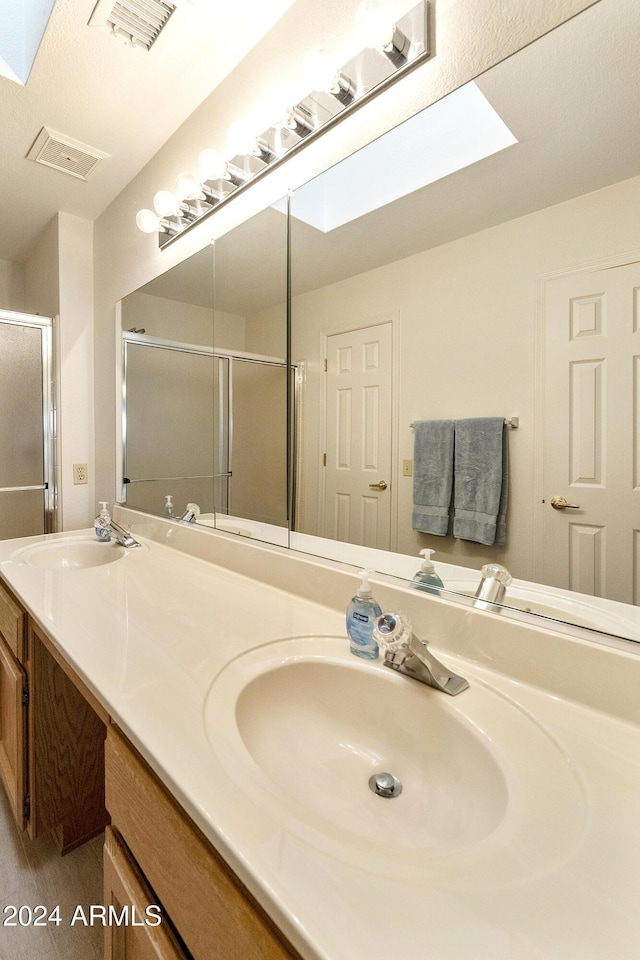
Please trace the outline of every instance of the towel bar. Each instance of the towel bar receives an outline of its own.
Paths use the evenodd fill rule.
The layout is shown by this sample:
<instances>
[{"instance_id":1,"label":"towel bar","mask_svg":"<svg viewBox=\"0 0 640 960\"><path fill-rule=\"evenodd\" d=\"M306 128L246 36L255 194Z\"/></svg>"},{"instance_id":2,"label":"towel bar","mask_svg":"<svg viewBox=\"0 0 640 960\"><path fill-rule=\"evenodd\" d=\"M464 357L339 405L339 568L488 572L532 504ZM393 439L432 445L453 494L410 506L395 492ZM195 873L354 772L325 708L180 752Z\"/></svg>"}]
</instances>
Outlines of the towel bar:
<instances>
[{"instance_id":1,"label":"towel bar","mask_svg":"<svg viewBox=\"0 0 640 960\"><path fill-rule=\"evenodd\" d=\"M511 417L505 419L504 422L505 426L516 430L519 426L519 417ZM415 422L410 422L410 428L414 428Z\"/></svg>"}]
</instances>

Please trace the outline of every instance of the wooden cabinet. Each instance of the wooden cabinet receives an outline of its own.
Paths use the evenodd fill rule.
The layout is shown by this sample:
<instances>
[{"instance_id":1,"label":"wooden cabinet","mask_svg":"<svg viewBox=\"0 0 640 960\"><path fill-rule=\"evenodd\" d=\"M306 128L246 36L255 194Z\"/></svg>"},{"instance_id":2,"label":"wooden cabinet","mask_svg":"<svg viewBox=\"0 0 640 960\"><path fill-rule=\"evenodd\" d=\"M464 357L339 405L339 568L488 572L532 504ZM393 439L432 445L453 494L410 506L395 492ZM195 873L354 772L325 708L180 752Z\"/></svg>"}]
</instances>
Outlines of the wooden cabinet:
<instances>
[{"instance_id":1,"label":"wooden cabinet","mask_svg":"<svg viewBox=\"0 0 640 960\"><path fill-rule=\"evenodd\" d=\"M299 960L299 955L289 944L218 854L123 736L112 725L108 731L106 747L106 798L113 825L121 836L141 872L194 960Z\"/></svg>"},{"instance_id":2,"label":"wooden cabinet","mask_svg":"<svg viewBox=\"0 0 640 960\"><path fill-rule=\"evenodd\" d=\"M101 832L108 820L104 802L104 743L108 716L75 673L71 670L44 632L37 627L5 586L0 583L0 775L18 826L34 838L53 830L63 854Z\"/></svg>"},{"instance_id":3,"label":"wooden cabinet","mask_svg":"<svg viewBox=\"0 0 640 960\"><path fill-rule=\"evenodd\" d=\"M24 829L27 797L26 779L27 711L27 679L25 671L9 647L3 636L0 634L0 777L5 788L15 820L20 828Z\"/></svg>"},{"instance_id":4,"label":"wooden cabinet","mask_svg":"<svg viewBox=\"0 0 640 960\"><path fill-rule=\"evenodd\" d=\"M104 960L188 960L171 926L162 916L152 890L117 834L107 826L105 833L104 856L104 906L108 912L105 930Z\"/></svg>"},{"instance_id":5,"label":"wooden cabinet","mask_svg":"<svg viewBox=\"0 0 640 960\"><path fill-rule=\"evenodd\" d=\"M54 830L62 853L66 853L102 832L109 821L104 802L104 745L109 718L107 713L57 651L44 633L29 619L27 633L27 654L25 662L29 685L28 734L29 815L27 830L32 838Z\"/></svg>"},{"instance_id":6,"label":"wooden cabinet","mask_svg":"<svg viewBox=\"0 0 640 960\"><path fill-rule=\"evenodd\" d=\"M7 794L14 817L20 829L24 829L28 812L27 755L27 718L28 684L27 675L23 665L26 635L26 613L12 595L0 583L0 778Z\"/></svg>"}]
</instances>

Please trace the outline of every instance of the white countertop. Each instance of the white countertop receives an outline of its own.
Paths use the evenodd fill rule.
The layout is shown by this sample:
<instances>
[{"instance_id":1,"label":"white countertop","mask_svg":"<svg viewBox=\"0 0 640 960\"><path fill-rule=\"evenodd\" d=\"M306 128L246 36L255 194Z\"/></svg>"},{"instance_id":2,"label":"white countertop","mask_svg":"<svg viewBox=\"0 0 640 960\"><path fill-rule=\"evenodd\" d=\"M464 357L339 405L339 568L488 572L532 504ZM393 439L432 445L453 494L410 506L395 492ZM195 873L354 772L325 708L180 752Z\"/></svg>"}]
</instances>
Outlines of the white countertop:
<instances>
[{"instance_id":1,"label":"white countertop","mask_svg":"<svg viewBox=\"0 0 640 960\"><path fill-rule=\"evenodd\" d=\"M501 859L487 843L405 868L400 859L363 856L360 862L314 840L314 831L291 825L259 797L246 794L220 761L205 730L204 707L212 683L228 662L257 645L286 638L314 635L344 637L344 614L138 536L143 545L115 563L83 570L46 570L11 559L16 550L40 538L0 542L0 571L4 579L194 820L304 957L310 960L389 960L468 960L478 958L532 960L637 960L640 937L640 912L637 907L640 872L640 730L638 726L457 657L447 659L455 671L517 706L558 748L575 783L576 821L556 852L550 840L559 825L530 838L518 854L503 849Z\"/></svg>"}]
</instances>

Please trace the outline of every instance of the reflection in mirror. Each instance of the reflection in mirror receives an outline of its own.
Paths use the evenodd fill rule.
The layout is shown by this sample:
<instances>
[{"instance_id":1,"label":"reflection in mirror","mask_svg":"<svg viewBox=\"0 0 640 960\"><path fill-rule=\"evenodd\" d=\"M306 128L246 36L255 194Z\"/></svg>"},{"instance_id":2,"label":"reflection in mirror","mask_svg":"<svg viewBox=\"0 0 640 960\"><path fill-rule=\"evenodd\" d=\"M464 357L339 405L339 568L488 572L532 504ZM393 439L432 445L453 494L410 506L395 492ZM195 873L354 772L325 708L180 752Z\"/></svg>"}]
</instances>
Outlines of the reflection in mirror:
<instances>
[{"instance_id":1,"label":"reflection in mirror","mask_svg":"<svg viewBox=\"0 0 640 960\"><path fill-rule=\"evenodd\" d=\"M286 545L288 537L286 481L286 295L287 243L286 200L248 220L205 249L125 298L121 305L123 336L123 501L135 508L166 516L168 496L174 518L182 516L190 502L200 507L196 522Z\"/></svg>"},{"instance_id":2,"label":"reflection in mirror","mask_svg":"<svg viewBox=\"0 0 640 960\"><path fill-rule=\"evenodd\" d=\"M188 502L197 502L205 512L214 510L213 414L214 410L213 306L213 249L209 246L120 301L123 334L123 403L122 412L123 458L123 479L122 499L128 506L166 516L168 496L173 516L182 516Z\"/></svg>"},{"instance_id":3,"label":"reflection in mirror","mask_svg":"<svg viewBox=\"0 0 640 960\"><path fill-rule=\"evenodd\" d=\"M505 596L509 605L640 640L637 545L639 541L637 393L639 256L640 118L635 97L640 83L638 59L627 38L640 29L638 5L632 0L602 1L297 191L291 201L291 359L299 365L304 393L297 424L295 529L291 544L335 556L335 541L344 541L344 558L410 577L419 569L418 550L430 547L446 588L474 596L483 564L499 562L515 577ZM414 529L414 471L421 466L412 423L518 417L519 429L503 432L508 448L507 536L504 545ZM479 128L481 113L501 136L495 147L487 145L488 127ZM459 118L471 96L473 124ZM554 497L562 497L577 508L553 509Z\"/></svg>"},{"instance_id":4,"label":"reflection in mirror","mask_svg":"<svg viewBox=\"0 0 640 960\"><path fill-rule=\"evenodd\" d=\"M287 478L287 390L286 357L287 329L287 204L285 200L257 214L215 241L214 350L225 370L217 384L214 440L217 487L215 526L220 529L284 545L288 543ZM210 522L211 518L204 515L200 522Z\"/></svg>"}]
</instances>

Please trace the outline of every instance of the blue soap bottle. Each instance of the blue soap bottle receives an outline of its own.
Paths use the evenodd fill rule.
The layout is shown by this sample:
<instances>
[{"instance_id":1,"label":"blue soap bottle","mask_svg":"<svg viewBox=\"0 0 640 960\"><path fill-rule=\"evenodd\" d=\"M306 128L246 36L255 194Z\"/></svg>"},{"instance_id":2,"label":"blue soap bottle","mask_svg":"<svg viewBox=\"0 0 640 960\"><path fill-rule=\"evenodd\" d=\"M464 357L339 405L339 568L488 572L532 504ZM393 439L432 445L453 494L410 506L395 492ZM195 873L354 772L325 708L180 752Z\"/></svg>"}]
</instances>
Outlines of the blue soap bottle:
<instances>
[{"instance_id":1,"label":"blue soap bottle","mask_svg":"<svg viewBox=\"0 0 640 960\"><path fill-rule=\"evenodd\" d=\"M413 581L417 589L425 590L429 588L443 588L444 584L436 571L433 563L430 558L435 551L432 549L424 549L419 552L424 558L421 568L414 577Z\"/></svg>"},{"instance_id":2,"label":"blue soap bottle","mask_svg":"<svg viewBox=\"0 0 640 960\"><path fill-rule=\"evenodd\" d=\"M94 527L96 539L100 542L111 543L111 519L108 508L107 502L100 502L101 509L94 522Z\"/></svg>"},{"instance_id":3,"label":"blue soap bottle","mask_svg":"<svg viewBox=\"0 0 640 960\"><path fill-rule=\"evenodd\" d=\"M346 616L346 627L350 642L351 653L365 659L377 659L379 650L378 643L372 638L376 619L382 614L381 608L373 597L373 593L369 583L370 570L360 570L362 581L356 594L348 605Z\"/></svg>"}]
</instances>

